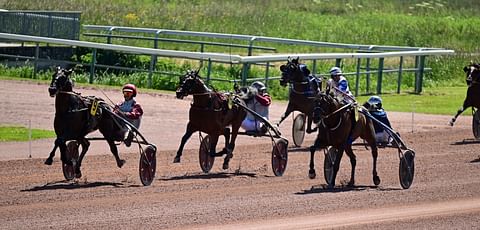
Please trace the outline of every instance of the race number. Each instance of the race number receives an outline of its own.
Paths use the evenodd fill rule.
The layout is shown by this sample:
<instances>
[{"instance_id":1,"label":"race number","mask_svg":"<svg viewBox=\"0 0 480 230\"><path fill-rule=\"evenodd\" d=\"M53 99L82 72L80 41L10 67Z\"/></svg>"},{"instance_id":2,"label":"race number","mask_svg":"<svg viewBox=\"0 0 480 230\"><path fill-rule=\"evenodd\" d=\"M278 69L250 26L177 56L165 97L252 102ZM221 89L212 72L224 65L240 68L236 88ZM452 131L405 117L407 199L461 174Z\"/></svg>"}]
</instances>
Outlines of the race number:
<instances>
[{"instance_id":1,"label":"race number","mask_svg":"<svg viewBox=\"0 0 480 230\"><path fill-rule=\"evenodd\" d=\"M94 99L92 105L90 112L91 115L94 116L97 114L98 104L99 104L97 99Z\"/></svg>"}]
</instances>

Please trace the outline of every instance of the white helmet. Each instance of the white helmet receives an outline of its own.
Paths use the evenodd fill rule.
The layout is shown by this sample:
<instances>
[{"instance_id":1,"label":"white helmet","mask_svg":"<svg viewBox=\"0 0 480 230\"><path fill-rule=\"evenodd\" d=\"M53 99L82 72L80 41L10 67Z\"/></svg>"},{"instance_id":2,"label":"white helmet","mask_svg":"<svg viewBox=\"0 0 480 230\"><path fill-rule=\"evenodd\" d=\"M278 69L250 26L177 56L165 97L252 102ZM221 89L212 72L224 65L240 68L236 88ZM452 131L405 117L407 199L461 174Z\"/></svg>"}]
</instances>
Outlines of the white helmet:
<instances>
[{"instance_id":1,"label":"white helmet","mask_svg":"<svg viewBox=\"0 0 480 230\"><path fill-rule=\"evenodd\" d=\"M340 75L342 74L342 70L338 67L332 67L330 70L330 75Z\"/></svg>"},{"instance_id":2,"label":"white helmet","mask_svg":"<svg viewBox=\"0 0 480 230\"><path fill-rule=\"evenodd\" d=\"M262 92L266 90L266 88L265 84L259 81L254 81L256 82L253 82L251 86L256 88L258 91Z\"/></svg>"}]
</instances>

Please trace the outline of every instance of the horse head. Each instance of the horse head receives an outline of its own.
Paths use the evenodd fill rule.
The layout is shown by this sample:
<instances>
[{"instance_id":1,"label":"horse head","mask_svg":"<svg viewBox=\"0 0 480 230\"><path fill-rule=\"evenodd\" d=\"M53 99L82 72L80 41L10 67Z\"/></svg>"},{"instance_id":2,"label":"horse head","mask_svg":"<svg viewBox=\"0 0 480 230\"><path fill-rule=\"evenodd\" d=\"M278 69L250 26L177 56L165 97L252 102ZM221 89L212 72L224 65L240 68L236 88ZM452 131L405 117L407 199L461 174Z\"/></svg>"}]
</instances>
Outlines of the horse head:
<instances>
[{"instance_id":1,"label":"horse head","mask_svg":"<svg viewBox=\"0 0 480 230\"><path fill-rule=\"evenodd\" d=\"M187 96L193 94L198 93L202 93L208 91L203 81L199 75L198 74L199 70L188 70L186 74L180 78L179 86L177 88L176 92L176 96L178 99L182 99Z\"/></svg>"},{"instance_id":2,"label":"horse head","mask_svg":"<svg viewBox=\"0 0 480 230\"><path fill-rule=\"evenodd\" d=\"M299 61L299 57L291 59L288 59L286 64L280 66L280 69L282 73L281 80L280 78L280 83L282 86L286 86L288 84L286 83L304 82L308 81L308 77L310 73L310 72L306 66L306 65L300 63Z\"/></svg>"},{"instance_id":3,"label":"horse head","mask_svg":"<svg viewBox=\"0 0 480 230\"><path fill-rule=\"evenodd\" d=\"M58 92L62 91L69 92L73 91L73 82L70 78L70 76L73 72L72 68L68 70L62 68L58 66L59 67L56 67L55 71L52 76L52 80L48 90L51 97L54 97Z\"/></svg>"},{"instance_id":4,"label":"horse head","mask_svg":"<svg viewBox=\"0 0 480 230\"><path fill-rule=\"evenodd\" d=\"M316 95L314 102L313 117L312 115L313 122L318 123L323 119L334 112L335 111L340 107L340 104L336 98L329 94L327 93L321 92Z\"/></svg>"},{"instance_id":5,"label":"horse head","mask_svg":"<svg viewBox=\"0 0 480 230\"><path fill-rule=\"evenodd\" d=\"M466 82L469 86L473 83L480 83L480 64L476 63L470 63L470 64L464 67L463 70L466 74Z\"/></svg>"}]
</instances>

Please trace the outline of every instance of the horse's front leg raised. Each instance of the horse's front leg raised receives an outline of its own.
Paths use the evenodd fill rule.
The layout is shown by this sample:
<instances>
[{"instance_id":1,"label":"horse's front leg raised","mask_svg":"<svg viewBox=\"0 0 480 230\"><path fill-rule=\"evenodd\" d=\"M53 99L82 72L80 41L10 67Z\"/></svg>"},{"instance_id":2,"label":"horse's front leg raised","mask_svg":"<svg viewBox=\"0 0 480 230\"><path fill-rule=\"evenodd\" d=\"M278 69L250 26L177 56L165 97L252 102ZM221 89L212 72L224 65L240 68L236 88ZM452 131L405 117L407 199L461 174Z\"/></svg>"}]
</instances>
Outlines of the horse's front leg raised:
<instances>
[{"instance_id":1,"label":"horse's front leg raised","mask_svg":"<svg viewBox=\"0 0 480 230\"><path fill-rule=\"evenodd\" d=\"M285 112L281 117L279 122L275 125L280 126L281 123L289 116L292 111L293 113L293 108L291 104L289 103L287 106L287 108Z\"/></svg>"},{"instance_id":2,"label":"horse's front leg raised","mask_svg":"<svg viewBox=\"0 0 480 230\"><path fill-rule=\"evenodd\" d=\"M449 121L450 126L453 126L458 116L462 113L463 113L463 111L468 107L462 106L462 108L461 106L457 112L457 114L452 118L450 122Z\"/></svg>"},{"instance_id":3,"label":"horse's front leg raised","mask_svg":"<svg viewBox=\"0 0 480 230\"><path fill-rule=\"evenodd\" d=\"M56 143L56 140L53 148L49 155L49 157L45 160L44 164L48 165L52 165L53 163L53 159L55 155L55 152L58 146Z\"/></svg>"},{"instance_id":4,"label":"horse's front leg raised","mask_svg":"<svg viewBox=\"0 0 480 230\"><path fill-rule=\"evenodd\" d=\"M124 165L126 161L122 159L119 157L118 150L113 139L107 139L108 145L109 143L110 150L114 156L118 167L120 168ZM83 148L82 151L83 153Z\"/></svg>"},{"instance_id":5,"label":"horse's front leg raised","mask_svg":"<svg viewBox=\"0 0 480 230\"><path fill-rule=\"evenodd\" d=\"M193 127L190 122L187 125L186 131L183 137L182 137L180 145L175 157L173 163L180 163L182 154L183 152L184 146L188 140L192 135L195 131Z\"/></svg>"},{"instance_id":6,"label":"horse's front leg raised","mask_svg":"<svg viewBox=\"0 0 480 230\"><path fill-rule=\"evenodd\" d=\"M83 138L84 139L80 139L79 142L82 147L82 151L81 152L76 166L75 173L75 177L77 178L81 178L82 175L81 170L81 165L84 157L89 148L90 144L90 143L87 139Z\"/></svg>"}]
</instances>

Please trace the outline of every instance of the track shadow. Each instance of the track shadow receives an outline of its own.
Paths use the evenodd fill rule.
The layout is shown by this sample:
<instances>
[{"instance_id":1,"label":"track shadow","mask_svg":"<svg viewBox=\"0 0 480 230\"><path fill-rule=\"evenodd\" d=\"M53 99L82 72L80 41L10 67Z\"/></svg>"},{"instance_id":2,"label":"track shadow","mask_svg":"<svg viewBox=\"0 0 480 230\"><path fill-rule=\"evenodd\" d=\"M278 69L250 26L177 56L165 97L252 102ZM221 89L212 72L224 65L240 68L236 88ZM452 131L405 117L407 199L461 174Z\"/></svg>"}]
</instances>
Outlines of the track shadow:
<instances>
[{"instance_id":1,"label":"track shadow","mask_svg":"<svg viewBox=\"0 0 480 230\"><path fill-rule=\"evenodd\" d=\"M391 188L375 186L360 185L354 186L340 185L333 188L328 188L326 184L322 184L318 186L312 186L310 189L295 193L297 195L303 195L321 193L338 193L342 192L359 191L369 190L386 191L390 191L403 190L400 188Z\"/></svg>"},{"instance_id":2,"label":"track shadow","mask_svg":"<svg viewBox=\"0 0 480 230\"><path fill-rule=\"evenodd\" d=\"M470 163L480 163L480 155L478 158L470 161Z\"/></svg>"},{"instance_id":3,"label":"track shadow","mask_svg":"<svg viewBox=\"0 0 480 230\"><path fill-rule=\"evenodd\" d=\"M480 139L463 139L465 140L455 142L450 145L465 145L474 144L478 144L480 143Z\"/></svg>"},{"instance_id":4,"label":"track shadow","mask_svg":"<svg viewBox=\"0 0 480 230\"><path fill-rule=\"evenodd\" d=\"M25 192L42 191L46 190L69 189L80 189L98 187L104 186L108 186L119 187L124 185L123 183L107 182L101 182L83 183L68 181L62 181L53 182L40 186L36 186L32 188L28 189L21 190L21 192Z\"/></svg>"},{"instance_id":5,"label":"track shadow","mask_svg":"<svg viewBox=\"0 0 480 230\"><path fill-rule=\"evenodd\" d=\"M230 178L238 176L258 177L255 173L247 173L237 172L235 173L216 173L200 174L188 175L169 177L171 178L159 179L160 180L165 181L176 180L195 179L217 179Z\"/></svg>"},{"instance_id":6,"label":"track shadow","mask_svg":"<svg viewBox=\"0 0 480 230\"><path fill-rule=\"evenodd\" d=\"M289 153L298 152L308 152L309 154L310 150L310 147L289 147L288 150Z\"/></svg>"}]
</instances>

